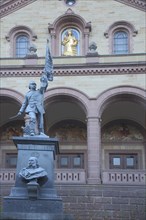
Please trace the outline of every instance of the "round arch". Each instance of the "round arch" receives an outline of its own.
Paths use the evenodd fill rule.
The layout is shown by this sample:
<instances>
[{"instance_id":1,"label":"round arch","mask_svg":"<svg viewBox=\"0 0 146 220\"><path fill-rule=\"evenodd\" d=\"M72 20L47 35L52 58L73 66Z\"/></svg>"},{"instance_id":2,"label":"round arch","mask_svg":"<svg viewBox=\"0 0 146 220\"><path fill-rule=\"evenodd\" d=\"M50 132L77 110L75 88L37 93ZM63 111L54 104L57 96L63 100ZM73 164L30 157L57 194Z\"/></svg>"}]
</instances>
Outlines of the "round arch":
<instances>
[{"instance_id":1,"label":"round arch","mask_svg":"<svg viewBox=\"0 0 146 220\"><path fill-rule=\"evenodd\" d=\"M113 33L113 30L120 28L127 28L129 32L130 32L132 36L136 36L136 35L138 32L135 28L133 24L129 22L125 21L118 21L116 22L115 22L109 26L109 27L104 34L104 35L107 39L111 34L112 31Z\"/></svg>"},{"instance_id":2,"label":"round arch","mask_svg":"<svg viewBox=\"0 0 146 220\"><path fill-rule=\"evenodd\" d=\"M10 122L10 118L17 114L23 101L24 97L24 96L19 93L15 91L14 90L1 88L0 90L1 104L1 113L0 126L2 126L7 123Z\"/></svg>"},{"instance_id":3,"label":"round arch","mask_svg":"<svg viewBox=\"0 0 146 220\"><path fill-rule=\"evenodd\" d=\"M34 41L37 39L37 35L32 31L32 29L27 26L21 25L20 26L16 26L11 29L7 35L6 38L7 41L11 41L14 37L14 36L20 32L24 32L28 34L29 35L31 40Z\"/></svg>"},{"instance_id":4,"label":"round arch","mask_svg":"<svg viewBox=\"0 0 146 220\"><path fill-rule=\"evenodd\" d=\"M61 97L62 98L64 99L66 97L70 98L71 103L72 102L75 102L77 104L82 108L86 115L88 115L89 109L89 99L85 94L80 92L80 91L74 89L63 87L59 87L61 88L54 88L46 91L45 96L45 106L50 103L53 102Z\"/></svg>"},{"instance_id":5,"label":"round arch","mask_svg":"<svg viewBox=\"0 0 146 220\"><path fill-rule=\"evenodd\" d=\"M107 90L97 97L96 103L97 101L96 108L96 112L100 118L105 108L112 102L118 99L127 98L124 95L131 97L131 100L134 101L138 102L144 105L145 105L146 97L146 91L137 87L125 86L118 86L120 87L115 87L108 90Z\"/></svg>"},{"instance_id":6,"label":"round arch","mask_svg":"<svg viewBox=\"0 0 146 220\"><path fill-rule=\"evenodd\" d=\"M0 96L3 97L7 97L12 99L17 102L21 105L23 101L24 98L24 94L23 96L22 94L17 92L17 91L11 89L7 89L1 88L0 91Z\"/></svg>"}]
</instances>

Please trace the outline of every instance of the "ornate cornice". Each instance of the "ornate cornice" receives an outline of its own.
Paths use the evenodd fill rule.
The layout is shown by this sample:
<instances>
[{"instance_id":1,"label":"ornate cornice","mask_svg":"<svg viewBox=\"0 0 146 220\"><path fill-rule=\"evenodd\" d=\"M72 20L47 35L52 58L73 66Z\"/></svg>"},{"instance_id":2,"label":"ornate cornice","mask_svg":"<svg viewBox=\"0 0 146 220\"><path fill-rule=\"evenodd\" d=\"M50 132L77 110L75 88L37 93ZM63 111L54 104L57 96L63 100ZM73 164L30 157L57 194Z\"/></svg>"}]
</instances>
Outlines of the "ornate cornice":
<instances>
[{"instance_id":1,"label":"ornate cornice","mask_svg":"<svg viewBox=\"0 0 146 220\"><path fill-rule=\"evenodd\" d=\"M64 66L64 68L61 67L63 66L55 66L54 69L54 75L57 76L81 76L86 75L84 76L91 75L110 75L133 74L145 74L146 70L146 67L144 63L142 64L136 65L138 64L128 65L115 65L117 66L111 65L113 66L107 65L109 66L98 65L90 67L85 65L86 66L76 66L78 67L72 66ZM40 76L42 75L43 65L41 68L40 66L38 67L24 68L24 66L20 67L10 68L10 66L8 70L8 67L1 67L0 76L1 77L31 77L36 76L34 77Z\"/></svg>"},{"instance_id":2,"label":"ornate cornice","mask_svg":"<svg viewBox=\"0 0 146 220\"><path fill-rule=\"evenodd\" d=\"M7 0L3 1L3 0L0 2L0 18L1 18L17 10L18 10L23 7L27 5L36 1L38 0Z\"/></svg>"},{"instance_id":3,"label":"ornate cornice","mask_svg":"<svg viewBox=\"0 0 146 220\"><path fill-rule=\"evenodd\" d=\"M146 11L146 1L144 0L114 0L116 1L130 6L138 9L144 11Z\"/></svg>"},{"instance_id":4,"label":"ornate cornice","mask_svg":"<svg viewBox=\"0 0 146 220\"><path fill-rule=\"evenodd\" d=\"M1 18L27 5L36 1L38 0L1 0L0 3L0 18ZM146 4L145 0L115 0L115 1L128 5L132 7L134 7L140 10L145 11L146 9Z\"/></svg>"}]
</instances>

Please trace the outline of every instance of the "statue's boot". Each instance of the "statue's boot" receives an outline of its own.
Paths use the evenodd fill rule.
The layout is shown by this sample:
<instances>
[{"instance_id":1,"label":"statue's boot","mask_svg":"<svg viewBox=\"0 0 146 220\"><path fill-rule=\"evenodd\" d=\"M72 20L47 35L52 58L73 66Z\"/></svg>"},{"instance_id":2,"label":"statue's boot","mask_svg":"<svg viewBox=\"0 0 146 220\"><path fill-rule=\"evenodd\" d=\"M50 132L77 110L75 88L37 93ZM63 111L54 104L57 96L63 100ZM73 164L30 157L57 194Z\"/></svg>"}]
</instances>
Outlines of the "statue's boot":
<instances>
[{"instance_id":1,"label":"statue's boot","mask_svg":"<svg viewBox=\"0 0 146 220\"><path fill-rule=\"evenodd\" d=\"M35 135L35 123L36 123L35 119L31 119L30 122L30 135L33 136Z\"/></svg>"},{"instance_id":2,"label":"statue's boot","mask_svg":"<svg viewBox=\"0 0 146 220\"><path fill-rule=\"evenodd\" d=\"M44 129L39 127L39 132L40 136L42 134L44 134Z\"/></svg>"},{"instance_id":3,"label":"statue's boot","mask_svg":"<svg viewBox=\"0 0 146 220\"><path fill-rule=\"evenodd\" d=\"M44 133L44 129L40 128L39 129L39 135L45 136L50 137Z\"/></svg>"}]
</instances>

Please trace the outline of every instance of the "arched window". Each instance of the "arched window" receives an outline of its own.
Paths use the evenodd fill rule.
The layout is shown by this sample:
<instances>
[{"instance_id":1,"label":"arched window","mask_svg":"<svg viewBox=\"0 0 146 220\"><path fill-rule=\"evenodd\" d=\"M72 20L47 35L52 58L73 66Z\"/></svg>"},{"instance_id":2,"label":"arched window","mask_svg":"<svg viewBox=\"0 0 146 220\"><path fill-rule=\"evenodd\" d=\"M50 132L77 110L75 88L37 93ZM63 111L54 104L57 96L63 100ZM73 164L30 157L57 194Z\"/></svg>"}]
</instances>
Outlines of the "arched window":
<instances>
[{"instance_id":1,"label":"arched window","mask_svg":"<svg viewBox=\"0 0 146 220\"><path fill-rule=\"evenodd\" d=\"M24 35L21 35L17 37L16 40L16 45L15 43L16 47L16 57L25 57L25 55L26 55L28 51L29 39L28 37Z\"/></svg>"},{"instance_id":2,"label":"arched window","mask_svg":"<svg viewBox=\"0 0 146 220\"><path fill-rule=\"evenodd\" d=\"M6 40L10 42L10 56L13 57L25 57L28 51L28 47L31 42L36 40L37 38L36 34L28 27L26 26L16 26L11 29L6 37Z\"/></svg>"},{"instance_id":3,"label":"arched window","mask_svg":"<svg viewBox=\"0 0 146 220\"><path fill-rule=\"evenodd\" d=\"M107 29L107 30L104 34L105 37L108 38L109 38L109 53L112 54L125 54L132 53L134 49L133 38L134 37L135 37L138 32L137 31L133 25L133 24L130 23L125 21L119 21L114 23Z\"/></svg>"},{"instance_id":4,"label":"arched window","mask_svg":"<svg viewBox=\"0 0 146 220\"><path fill-rule=\"evenodd\" d=\"M113 36L113 54L125 54L129 53L129 46L128 41L129 43L128 38L128 33L127 33L124 31L116 31Z\"/></svg>"}]
</instances>

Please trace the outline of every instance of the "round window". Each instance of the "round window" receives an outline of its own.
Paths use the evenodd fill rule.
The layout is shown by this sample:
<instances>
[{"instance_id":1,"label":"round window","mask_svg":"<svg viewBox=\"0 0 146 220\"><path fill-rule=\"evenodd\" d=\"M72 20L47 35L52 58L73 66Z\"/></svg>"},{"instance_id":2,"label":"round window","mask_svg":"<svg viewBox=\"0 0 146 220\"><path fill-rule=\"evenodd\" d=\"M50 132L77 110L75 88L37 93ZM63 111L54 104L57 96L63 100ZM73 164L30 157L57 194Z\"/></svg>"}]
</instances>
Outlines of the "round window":
<instances>
[{"instance_id":1,"label":"round window","mask_svg":"<svg viewBox=\"0 0 146 220\"><path fill-rule=\"evenodd\" d=\"M65 1L67 5L71 6L75 4L76 0L67 0Z\"/></svg>"}]
</instances>

